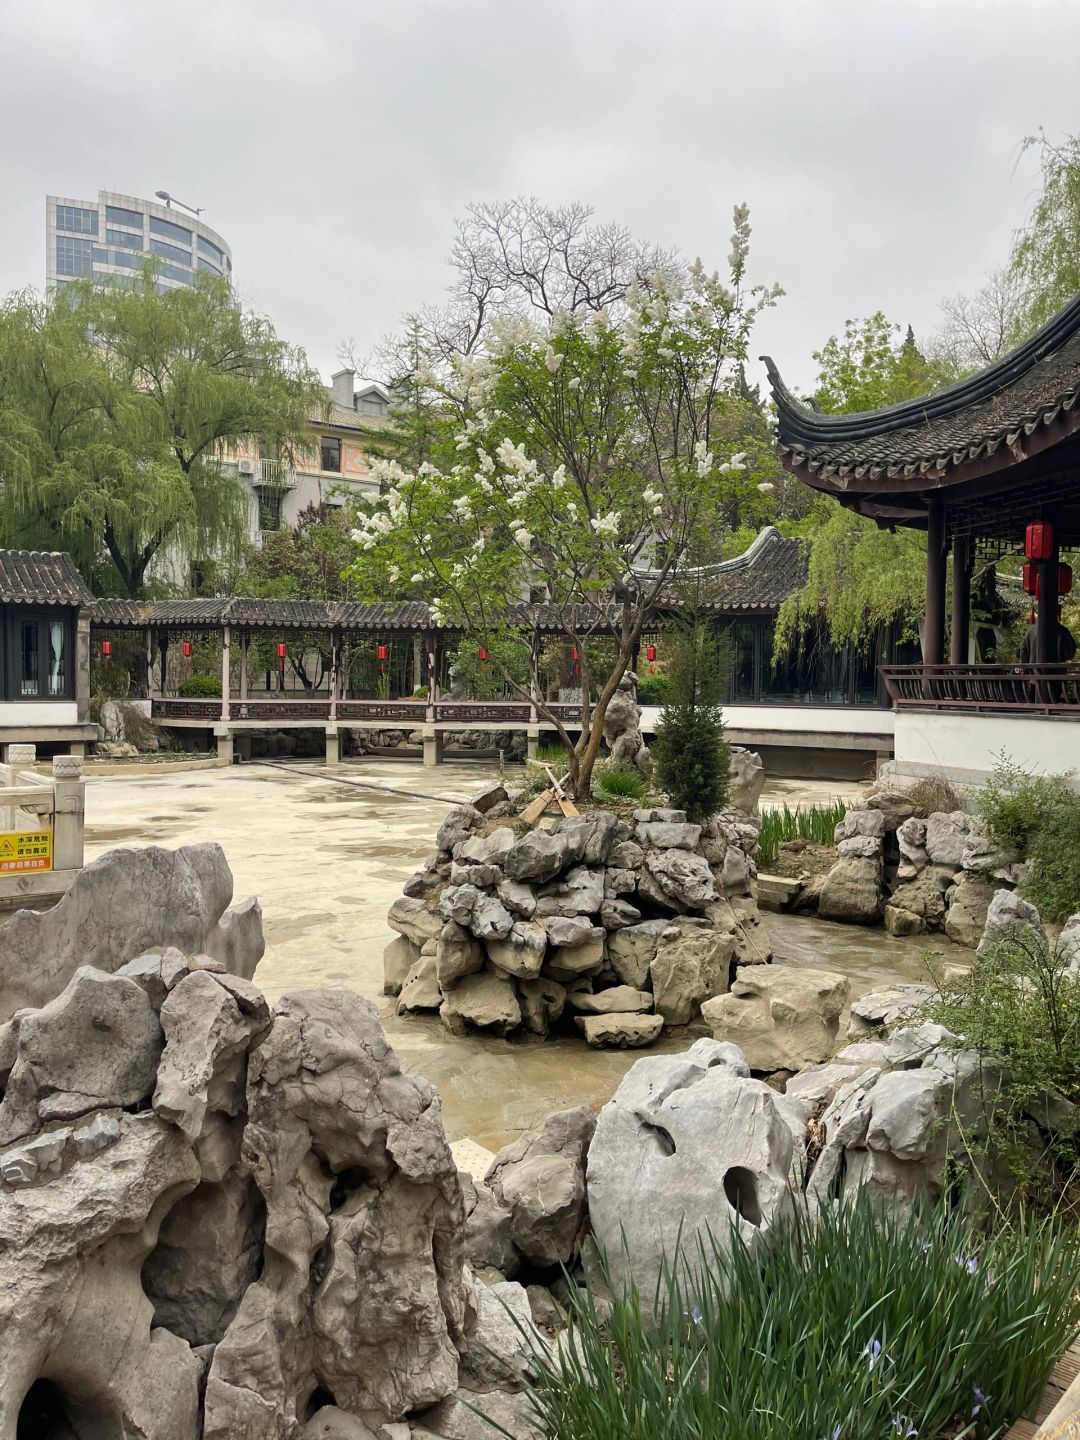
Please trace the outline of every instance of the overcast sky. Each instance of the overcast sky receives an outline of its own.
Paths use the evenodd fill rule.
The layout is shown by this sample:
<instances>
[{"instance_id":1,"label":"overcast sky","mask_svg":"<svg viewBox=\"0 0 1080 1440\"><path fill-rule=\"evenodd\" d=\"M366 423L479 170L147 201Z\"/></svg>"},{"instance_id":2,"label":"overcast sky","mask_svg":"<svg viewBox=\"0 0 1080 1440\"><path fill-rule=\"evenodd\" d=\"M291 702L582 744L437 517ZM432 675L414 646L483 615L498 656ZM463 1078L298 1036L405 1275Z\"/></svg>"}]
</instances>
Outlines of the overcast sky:
<instances>
[{"instance_id":1,"label":"overcast sky","mask_svg":"<svg viewBox=\"0 0 1080 1440\"><path fill-rule=\"evenodd\" d=\"M973 287L1003 258L1033 199L1038 171L1030 154L1017 165L1019 140L1041 125L1053 136L1080 129L1080 3L1076 0L485 0L37 0L0 0L0 292L44 283L44 194L92 197L102 187L146 197L163 188L199 207L232 246L238 288L329 377L344 339L367 351L406 309L440 297L453 219L469 201L532 193L551 203L578 199L651 239L723 268L734 202L751 205L753 276L784 285L787 298L759 324L752 349L771 352L794 383L812 380L811 352L847 318L881 309L921 334L935 327L940 297Z\"/></svg>"}]
</instances>

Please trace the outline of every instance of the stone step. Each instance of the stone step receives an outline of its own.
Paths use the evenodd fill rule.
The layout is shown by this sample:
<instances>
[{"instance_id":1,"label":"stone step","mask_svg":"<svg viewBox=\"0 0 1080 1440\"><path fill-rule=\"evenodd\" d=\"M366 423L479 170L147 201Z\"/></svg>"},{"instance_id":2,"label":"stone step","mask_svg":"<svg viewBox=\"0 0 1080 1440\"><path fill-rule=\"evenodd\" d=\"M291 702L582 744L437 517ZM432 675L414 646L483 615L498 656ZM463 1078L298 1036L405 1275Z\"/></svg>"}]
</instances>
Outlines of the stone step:
<instances>
[{"instance_id":1,"label":"stone step","mask_svg":"<svg viewBox=\"0 0 1080 1440\"><path fill-rule=\"evenodd\" d=\"M757 896L759 907L782 911L794 900L801 887L799 880L759 872L757 879Z\"/></svg>"}]
</instances>

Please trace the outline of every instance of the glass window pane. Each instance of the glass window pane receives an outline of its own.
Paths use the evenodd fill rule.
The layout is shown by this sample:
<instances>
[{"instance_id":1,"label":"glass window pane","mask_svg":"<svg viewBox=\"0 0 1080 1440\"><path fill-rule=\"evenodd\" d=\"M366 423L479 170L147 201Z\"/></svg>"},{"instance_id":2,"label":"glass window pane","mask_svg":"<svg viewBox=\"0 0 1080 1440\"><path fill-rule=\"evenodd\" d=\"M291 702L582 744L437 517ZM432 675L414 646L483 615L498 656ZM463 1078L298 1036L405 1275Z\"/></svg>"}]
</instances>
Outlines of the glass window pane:
<instances>
[{"instance_id":1,"label":"glass window pane","mask_svg":"<svg viewBox=\"0 0 1080 1440\"><path fill-rule=\"evenodd\" d=\"M56 209L56 224L58 229L89 235L98 235L98 214L96 210L57 204Z\"/></svg>"},{"instance_id":2,"label":"glass window pane","mask_svg":"<svg viewBox=\"0 0 1080 1440\"><path fill-rule=\"evenodd\" d=\"M323 436L320 443L321 465L322 470L340 473L341 463L340 439L336 437L329 437Z\"/></svg>"},{"instance_id":3,"label":"glass window pane","mask_svg":"<svg viewBox=\"0 0 1080 1440\"><path fill-rule=\"evenodd\" d=\"M193 272L185 268L170 264L163 264L161 268L161 276L175 280L192 287L196 281Z\"/></svg>"},{"instance_id":4,"label":"glass window pane","mask_svg":"<svg viewBox=\"0 0 1080 1440\"><path fill-rule=\"evenodd\" d=\"M754 693L754 625L750 622L737 622L732 628L733 652L733 700L738 701L751 701L755 698Z\"/></svg>"},{"instance_id":5,"label":"glass window pane","mask_svg":"<svg viewBox=\"0 0 1080 1440\"><path fill-rule=\"evenodd\" d=\"M20 632L18 689L21 696L26 697L37 696L40 692L39 625L37 619L28 621L21 621L19 627Z\"/></svg>"},{"instance_id":6,"label":"glass window pane","mask_svg":"<svg viewBox=\"0 0 1080 1440\"><path fill-rule=\"evenodd\" d=\"M89 274L92 268L92 240L58 235L56 241L56 268L59 275L78 276Z\"/></svg>"},{"instance_id":7,"label":"glass window pane","mask_svg":"<svg viewBox=\"0 0 1080 1440\"><path fill-rule=\"evenodd\" d=\"M219 276L222 274L221 268L207 260L200 255L196 257L196 265L199 270L209 272Z\"/></svg>"},{"instance_id":8,"label":"glass window pane","mask_svg":"<svg viewBox=\"0 0 1080 1440\"><path fill-rule=\"evenodd\" d=\"M120 207L106 206L106 218L108 222L135 227L141 230L143 226L144 220L142 213Z\"/></svg>"},{"instance_id":9,"label":"glass window pane","mask_svg":"<svg viewBox=\"0 0 1080 1440\"><path fill-rule=\"evenodd\" d=\"M51 620L48 627L49 633L49 677L48 692L50 696L62 696L65 690L64 675L64 649L65 627L63 620Z\"/></svg>"},{"instance_id":10,"label":"glass window pane","mask_svg":"<svg viewBox=\"0 0 1080 1440\"><path fill-rule=\"evenodd\" d=\"M149 223L151 234L161 236L190 246L192 241L192 232L189 228L152 216Z\"/></svg>"},{"instance_id":11,"label":"glass window pane","mask_svg":"<svg viewBox=\"0 0 1080 1440\"><path fill-rule=\"evenodd\" d=\"M143 247L143 238L141 234L135 234L110 228L106 232L106 238L109 244L133 248L140 251Z\"/></svg>"},{"instance_id":12,"label":"glass window pane","mask_svg":"<svg viewBox=\"0 0 1080 1440\"><path fill-rule=\"evenodd\" d=\"M157 239L151 239L149 243L150 251L167 259L176 261L190 267L191 263L191 252Z\"/></svg>"},{"instance_id":13,"label":"glass window pane","mask_svg":"<svg viewBox=\"0 0 1080 1440\"><path fill-rule=\"evenodd\" d=\"M217 261L218 266L224 265L225 257L223 251L215 244L200 234L197 238L197 243L199 251Z\"/></svg>"}]
</instances>

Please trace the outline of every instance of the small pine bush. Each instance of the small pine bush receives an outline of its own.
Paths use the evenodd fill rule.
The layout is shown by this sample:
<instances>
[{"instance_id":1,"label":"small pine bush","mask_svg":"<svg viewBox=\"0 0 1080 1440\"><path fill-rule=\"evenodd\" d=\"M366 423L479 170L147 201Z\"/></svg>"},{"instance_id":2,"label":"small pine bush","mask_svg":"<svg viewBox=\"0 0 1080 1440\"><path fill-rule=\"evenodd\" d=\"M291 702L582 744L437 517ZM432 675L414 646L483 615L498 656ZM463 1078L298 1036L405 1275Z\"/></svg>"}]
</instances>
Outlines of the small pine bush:
<instances>
[{"instance_id":1,"label":"small pine bush","mask_svg":"<svg viewBox=\"0 0 1080 1440\"><path fill-rule=\"evenodd\" d=\"M221 694L221 680L219 675L209 674L195 674L185 679L177 688L178 695L183 698L219 698Z\"/></svg>"},{"instance_id":2,"label":"small pine bush","mask_svg":"<svg viewBox=\"0 0 1080 1440\"><path fill-rule=\"evenodd\" d=\"M684 810L691 820L704 820L725 806L730 790L730 750L724 737L719 703L726 677L724 659L711 627L695 622L676 632L671 646L670 693L658 722L653 751L658 783L675 808Z\"/></svg>"}]
</instances>

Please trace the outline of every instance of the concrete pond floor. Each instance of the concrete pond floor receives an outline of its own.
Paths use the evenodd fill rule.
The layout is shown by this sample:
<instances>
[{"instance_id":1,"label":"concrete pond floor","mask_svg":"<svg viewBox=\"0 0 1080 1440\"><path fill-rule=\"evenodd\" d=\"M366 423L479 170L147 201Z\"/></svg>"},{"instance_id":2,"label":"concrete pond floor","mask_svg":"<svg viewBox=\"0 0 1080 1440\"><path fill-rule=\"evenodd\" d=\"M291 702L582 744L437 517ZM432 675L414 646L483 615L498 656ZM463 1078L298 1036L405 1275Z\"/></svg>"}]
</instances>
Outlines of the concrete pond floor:
<instances>
[{"instance_id":1,"label":"concrete pond floor","mask_svg":"<svg viewBox=\"0 0 1080 1440\"><path fill-rule=\"evenodd\" d=\"M267 948L255 979L273 1001L286 990L337 985L350 987L373 1001L404 1069L427 1077L441 1094L448 1136L494 1151L557 1109L583 1103L599 1109L641 1052L594 1052L572 1036L539 1044L471 1036L467 1041L451 1039L436 1016L399 1018L382 990L382 951L392 936L385 915L407 879L433 847L434 835L449 803L465 799L498 774L493 763L454 760L427 770L413 759L364 759L326 770L316 762L289 761L161 773L144 766L87 774L86 859L118 846L156 844L172 847L211 839L221 844L234 874L234 900L256 894L263 908ZM939 936L892 939L885 932L765 912L776 961L839 970L850 976L853 996L894 980L920 978L927 945L953 959L971 958ZM851 784L778 780L767 787L764 804L809 803L857 793ZM697 1035L688 1030L668 1036L652 1050L682 1051Z\"/></svg>"}]
</instances>

